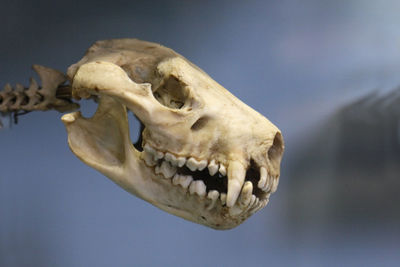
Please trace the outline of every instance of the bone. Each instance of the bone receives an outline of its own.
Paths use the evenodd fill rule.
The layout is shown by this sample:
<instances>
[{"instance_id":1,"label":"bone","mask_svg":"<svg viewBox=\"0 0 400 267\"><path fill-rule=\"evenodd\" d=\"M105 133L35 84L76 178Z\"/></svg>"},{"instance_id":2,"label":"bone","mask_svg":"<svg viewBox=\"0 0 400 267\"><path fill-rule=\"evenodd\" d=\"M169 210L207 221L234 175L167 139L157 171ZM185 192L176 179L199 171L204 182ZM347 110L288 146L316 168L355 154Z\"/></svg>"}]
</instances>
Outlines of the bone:
<instances>
[{"instance_id":1,"label":"bone","mask_svg":"<svg viewBox=\"0 0 400 267\"><path fill-rule=\"evenodd\" d=\"M191 183L189 189L190 194L195 194L195 193L201 197L204 197L206 194L206 187L203 181L201 180L196 180Z\"/></svg>"},{"instance_id":2,"label":"bone","mask_svg":"<svg viewBox=\"0 0 400 267\"><path fill-rule=\"evenodd\" d=\"M219 192L216 190L212 190L208 193L207 198L211 200L211 202L207 208L207 210L212 210L214 207L219 197Z\"/></svg>"},{"instance_id":3,"label":"bone","mask_svg":"<svg viewBox=\"0 0 400 267\"><path fill-rule=\"evenodd\" d=\"M243 186L246 174L246 170L242 164L240 162L236 161L232 161L229 165L228 170L228 181L227 202L227 206L229 207L233 207L236 202L241 190L242 186Z\"/></svg>"},{"instance_id":4,"label":"bone","mask_svg":"<svg viewBox=\"0 0 400 267\"><path fill-rule=\"evenodd\" d=\"M216 160L212 159L208 166L209 173L212 177L214 175L218 172L219 166L215 161Z\"/></svg>"},{"instance_id":5,"label":"bone","mask_svg":"<svg viewBox=\"0 0 400 267\"><path fill-rule=\"evenodd\" d=\"M262 189L264 187L267 180L267 175L268 175L267 171L265 167L261 167L260 170L260 179L257 186L258 186L258 188Z\"/></svg>"}]
</instances>

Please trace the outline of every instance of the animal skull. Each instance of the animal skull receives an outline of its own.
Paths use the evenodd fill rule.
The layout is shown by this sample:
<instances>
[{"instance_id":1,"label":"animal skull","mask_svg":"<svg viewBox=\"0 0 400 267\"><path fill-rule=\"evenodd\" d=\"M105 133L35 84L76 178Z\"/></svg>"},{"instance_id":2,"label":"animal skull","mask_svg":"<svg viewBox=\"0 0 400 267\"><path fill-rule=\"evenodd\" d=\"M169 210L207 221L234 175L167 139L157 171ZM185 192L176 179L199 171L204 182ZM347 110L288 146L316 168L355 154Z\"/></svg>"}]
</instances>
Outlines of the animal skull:
<instances>
[{"instance_id":1,"label":"animal skull","mask_svg":"<svg viewBox=\"0 0 400 267\"><path fill-rule=\"evenodd\" d=\"M67 74L72 85L73 95L76 99L98 96L99 100L98 108L93 118L83 118L79 112L66 114L62 118L68 132L68 139L71 150L84 162L102 173L129 192L168 212L194 222L218 229L227 229L235 227L268 203L270 194L276 191L280 172L280 163L284 148L280 130L264 117L239 100L211 78L206 73L172 50L157 44L131 39L97 41L79 62L69 67ZM143 124L141 136L138 142L133 145L130 139L127 115L127 109L132 111Z\"/></svg>"}]
</instances>

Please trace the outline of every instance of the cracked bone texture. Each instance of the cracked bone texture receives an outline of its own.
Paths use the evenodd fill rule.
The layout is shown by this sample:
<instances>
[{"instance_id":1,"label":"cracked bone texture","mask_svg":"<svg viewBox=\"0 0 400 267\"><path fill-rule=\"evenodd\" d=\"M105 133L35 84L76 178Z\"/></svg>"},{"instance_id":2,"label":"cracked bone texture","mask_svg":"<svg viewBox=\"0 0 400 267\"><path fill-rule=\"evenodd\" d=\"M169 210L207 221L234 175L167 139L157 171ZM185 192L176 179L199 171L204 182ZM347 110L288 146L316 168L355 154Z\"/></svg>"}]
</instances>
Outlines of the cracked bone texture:
<instances>
[{"instance_id":1,"label":"cracked bone texture","mask_svg":"<svg viewBox=\"0 0 400 267\"><path fill-rule=\"evenodd\" d=\"M284 148L283 138L278 128L263 116L239 100L199 68L172 50L157 44L133 39L116 39L95 42L88 50L85 56L78 62L69 67L67 74L72 86L72 94L77 99L96 96L100 99L98 109L92 118L83 118L79 112L64 115L62 119L67 129L70 148L84 162L102 173L129 192L168 212L194 222L217 229L229 229L238 225L267 204L270 196L276 189L280 172L280 164ZM142 142L133 146L129 136L127 110L132 111L145 127L140 137Z\"/></svg>"}]
</instances>

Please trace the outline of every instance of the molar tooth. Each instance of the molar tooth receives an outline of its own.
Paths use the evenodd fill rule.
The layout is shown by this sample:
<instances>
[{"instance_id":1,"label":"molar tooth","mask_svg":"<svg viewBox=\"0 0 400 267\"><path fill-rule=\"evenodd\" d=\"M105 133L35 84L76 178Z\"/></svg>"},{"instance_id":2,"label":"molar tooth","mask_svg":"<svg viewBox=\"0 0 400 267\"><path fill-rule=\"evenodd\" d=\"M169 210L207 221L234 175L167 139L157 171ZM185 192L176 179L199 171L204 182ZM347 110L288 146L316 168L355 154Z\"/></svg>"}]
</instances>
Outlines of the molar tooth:
<instances>
[{"instance_id":1,"label":"molar tooth","mask_svg":"<svg viewBox=\"0 0 400 267\"><path fill-rule=\"evenodd\" d=\"M227 196L226 193L221 193L220 195L220 199L223 206L224 205L226 204L226 200Z\"/></svg>"},{"instance_id":2,"label":"molar tooth","mask_svg":"<svg viewBox=\"0 0 400 267\"><path fill-rule=\"evenodd\" d=\"M207 210L211 210L215 205L216 202L219 197L219 192L216 190L212 190L208 192L207 198L211 200L211 202L207 208Z\"/></svg>"},{"instance_id":3,"label":"molar tooth","mask_svg":"<svg viewBox=\"0 0 400 267\"><path fill-rule=\"evenodd\" d=\"M192 157L191 157L187 160L186 165L191 171L196 171L198 168L199 162L195 159Z\"/></svg>"},{"instance_id":4,"label":"molar tooth","mask_svg":"<svg viewBox=\"0 0 400 267\"><path fill-rule=\"evenodd\" d=\"M192 194L194 194L196 192L197 182L198 181L193 181L190 185L189 189L189 193Z\"/></svg>"},{"instance_id":5,"label":"molar tooth","mask_svg":"<svg viewBox=\"0 0 400 267\"><path fill-rule=\"evenodd\" d=\"M170 165L177 166L177 158L172 154L168 152L166 153L165 154L165 160L170 162L172 164Z\"/></svg>"},{"instance_id":6,"label":"molar tooth","mask_svg":"<svg viewBox=\"0 0 400 267\"><path fill-rule=\"evenodd\" d=\"M219 171L219 172L222 176L226 176L226 167L222 164L220 164Z\"/></svg>"},{"instance_id":7,"label":"molar tooth","mask_svg":"<svg viewBox=\"0 0 400 267\"><path fill-rule=\"evenodd\" d=\"M176 167L172 166L169 162L165 161L163 161L161 165L160 170L163 174L166 179L171 178L176 172Z\"/></svg>"},{"instance_id":8,"label":"molar tooth","mask_svg":"<svg viewBox=\"0 0 400 267\"><path fill-rule=\"evenodd\" d=\"M145 151L149 154L155 156L156 154L156 150L150 146L150 145L146 143L144 146L144 151Z\"/></svg>"},{"instance_id":9,"label":"molar tooth","mask_svg":"<svg viewBox=\"0 0 400 267\"><path fill-rule=\"evenodd\" d=\"M227 206L229 207L233 207L236 202L237 198L238 198L244 182L246 174L246 170L242 164L238 161L233 161L229 163L228 172L228 181L227 202Z\"/></svg>"},{"instance_id":10,"label":"molar tooth","mask_svg":"<svg viewBox=\"0 0 400 267\"><path fill-rule=\"evenodd\" d=\"M187 189L192 182L193 180L192 176L188 175L181 175L180 178L180 185L185 189Z\"/></svg>"},{"instance_id":11,"label":"molar tooth","mask_svg":"<svg viewBox=\"0 0 400 267\"><path fill-rule=\"evenodd\" d=\"M153 155L147 152L148 151L143 151L142 153L142 157L144 161L145 161L147 165L152 167L155 166L157 162L154 159Z\"/></svg>"},{"instance_id":12,"label":"molar tooth","mask_svg":"<svg viewBox=\"0 0 400 267\"><path fill-rule=\"evenodd\" d=\"M212 177L213 176L218 172L219 166L215 161L213 158L208 166L209 173Z\"/></svg>"},{"instance_id":13,"label":"molar tooth","mask_svg":"<svg viewBox=\"0 0 400 267\"><path fill-rule=\"evenodd\" d=\"M155 173L157 174L161 174L162 173L161 170L160 166L158 164L155 168Z\"/></svg>"},{"instance_id":14,"label":"molar tooth","mask_svg":"<svg viewBox=\"0 0 400 267\"><path fill-rule=\"evenodd\" d=\"M184 157L178 157L177 159L177 163L178 167L180 167L184 166L186 162L186 158Z\"/></svg>"},{"instance_id":15,"label":"molar tooth","mask_svg":"<svg viewBox=\"0 0 400 267\"><path fill-rule=\"evenodd\" d=\"M267 178L268 174L266 169L265 167L261 167L260 170L260 179L258 183L258 188L262 189L264 187L267 180Z\"/></svg>"}]
</instances>

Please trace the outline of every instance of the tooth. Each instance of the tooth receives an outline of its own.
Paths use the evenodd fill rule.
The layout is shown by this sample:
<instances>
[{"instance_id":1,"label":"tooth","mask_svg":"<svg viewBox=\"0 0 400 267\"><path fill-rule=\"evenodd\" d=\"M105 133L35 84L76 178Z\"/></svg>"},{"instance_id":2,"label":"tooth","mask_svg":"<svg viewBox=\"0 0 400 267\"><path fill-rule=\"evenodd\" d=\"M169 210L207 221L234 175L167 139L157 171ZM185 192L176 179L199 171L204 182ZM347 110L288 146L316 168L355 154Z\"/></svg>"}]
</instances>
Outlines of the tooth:
<instances>
[{"instance_id":1,"label":"tooth","mask_svg":"<svg viewBox=\"0 0 400 267\"><path fill-rule=\"evenodd\" d=\"M153 155L152 155L146 151L143 151L142 154L142 156L147 165L153 167L151 166L155 166L157 162L154 159Z\"/></svg>"},{"instance_id":2,"label":"tooth","mask_svg":"<svg viewBox=\"0 0 400 267\"><path fill-rule=\"evenodd\" d=\"M163 161L161 165L160 170L163 174L166 179L171 178L176 172L176 167L172 166L169 162L165 161Z\"/></svg>"},{"instance_id":3,"label":"tooth","mask_svg":"<svg viewBox=\"0 0 400 267\"><path fill-rule=\"evenodd\" d=\"M242 208L236 205L233 205L235 206L229 208L229 214L232 216L236 216L242 213L243 212Z\"/></svg>"},{"instance_id":4,"label":"tooth","mask_svg":"<svg viewBox=\"0 0 400 267\"><path fill-rule=\"evenodd\" d=\"M186 175L181 175L180 178L180 185L185 189L187 189L192 182L193 180L192 176L188 175L184 176Z\"/></svg>"},{"instance_id":5,"label":"tooth","mask_svg":"<svg viewBox=\"0 0 400 267\"><path fill-rule=\"evenodd\" d=\"M177 166L177 158L172 154L168 152L166 153L165 154L165 160L170 162L172 164L170 165Z\"/></svg>"},{"instance_id":6,"label":"tooth","mask_svg":"<svg viewBox=\"0 0 400 267\"><path fill-rule=\"evenodd\" d=\"M238 197L243 186L246 174L246 170L242 164L240 162L236 161L232 161L229 165L228 170L228 181L227 202L227 206L229 207L233 207Z\"/></svg>"},{"instance_id":7,"label":"tooth","mask_svg":"<svg viewBox=\"0 0 400 267\"><path fill-rule=\"evenodd\" d=\"M219 171L219 172L222 176L226 176L226 167L222 164L220 164Z\"/></svg>"},{"instance_id":8,"label":"tooth","mask_svg":"<svg viewBox=\"0 0 400 267\"><path fill-rule=\"evenodd\" d=\"M246 210L247 210L253 207L254 204L256 200L256 196L253 194L252 193L250 201Z\"/></svg>"},{"instance_id":9,"label":"tooth","mask_svg":"<svg viewBox=\"0 0 400 267\"><path fill-rule=\"evenodd\" d=\"M251 200L252 196L253 186L252 182L249 181L245 182L245 183L241 192L240 195L238 202L241 207L247 207L249 204Z\"/></svg>"},{"instance_id":10,"label":"tooth","mask_svg":"<svg viewBox=\"0 0 400 267\"><path fill-rule=\"evenodd\" d=\"M220 195L220 199L223 206L224 205L226 204L226 200L227 196L226 193L221 193Z\"/></svg>"},{"instance_id":11,"label":"tooth","mask_svg":"<svg viewBox=\"0 0 400 267\"><path fill-rule=\"evenodd\" d=\"M273 184L272 178L273 177L267 174L266 182L263 188L262 187L262 191L267 192L269 192L271 190L272 182Z\"/></svg>"},{"instance_id":12,"label":"tooth","mask_svg":"<svg viewBox=\"0 0 400 267\"><path fill-rule=\"evenodd\" d=\"M211 190L208 194L207 196L211 201L210 205L207 208L207 210L211 210L214 207L217 200L219 196L219 192L216 190Z\"/></svg>"},{"instance_id":13,"label":"tooth","mask_svg":"<svg viewBox=\"0 0 400 267\"><path fill-rule=\"evenodd\" d=\"M180 179L181 179L179 174L175 174L172 180L173 185L178 185L180 183Z\"/></svg>"},{"instance_id":14,"label":"tooth","mask_svg":"<svg viewBox=\"0 0 400 267\"><path fill-rule=\"evenodd\" d=\"M156 154L156 150L146 143L144 146L144 150L149 154L155 156Z\"/></svg>"},{"instance_id":15,"label":"tooth","mask_svg":"<svg viewBox=\"0 0 400 267\"><path fill-rule=\"evenodd\" d=\"M193 181L190 185L189 190L190 194L195 194L197 189L197 181Z\"/></svg>"},{"instance_id":16,"label":"tooth","mask_svg":"<svg viewBox=\"0 0 400 267\"><path fill-rule=\"evenodd\" d=\"M278 177L274 177L273 180L272 188L271 189L271 193L272 193L276 192L279 182L279 177L277 176Z\"/></svg>"},{"instance_id":17,"label":"tooth","mask_svg":"<svg viewBox=\"0 0 400 267\"><path fill-rule=\"evenodd\" d=\"M162 173L161 170L160 166L157 165L155 168L155 173L157 174L161 174Z\"/></svg>"},{"instance_id":18,"label":"tooth","mask_svg":"<svg viewBox=\"0 0 400 267\"><path fill-rule=\"evenodd\" d=\"M205 160L201 160L198 165L198 170L202 171L203 170L207 167L208 163L208 161L204 159Z\"/></svg>"},{"instance_id":19,"label":"tooth","mask_svg":"<svg viewBox=\"0 0 400 267\"><path fill-rule=\"evenodd\" d=\"M196 184L196 192L200 197L204 197L206 194L206 186L202 180L198 180Z\"/></svg>"},{"instance_id":20,"label":"tooth","mask_svg":"<svg viewBox=\"0 0 400 267\"><path fill-rule=\"evenodd\" d=\"M264 187L267 180L267 175L268 175L267 171L265 167L261 167L260 170L260 179L258 183L258 188L262 189Z\"/></svg>"},{"instance_id":21,"label":"tooth","mask_svg":"<svg viewBox=\"0 0 400 267\"><path fill-rule=\"evenodd\" d=\"M186 163L186 166L192 171L196 171L198 168L199 162L195 159L192 157L188 159Z\"/></svg>"},{"instance_id":22,"label":"tooth","mask_svg":"<svg viewBox=\"0 0 400 267\"><path fill-rule=\"evenodd\" d=\"M164 157L164 153L160 151L156 151L155 157L158 161L158 159L162 159Z\"/></svg>"},{"instance_id":23,"label":"tooth","mask_svg":"<svg viewBox=\"0 0 400 267\"><path fill-rule=\"evenodd\" d=\"M178 157L177 159L177 163L178 167L180 167L184 166L186 162L186 158L184 157Z\"/></svg>"},{"instance_id":24,"label":"tooth","mask_svg":"<svg viewBox=\"0 0 400 267\"><path fill-rule=\"evenodd\" d=\"M208 166L209 173L212 177L213 176L218 172L218 167L219 169L218 163L217 165L214 159L213 159Z\"/></svg>"}]
</instances>

